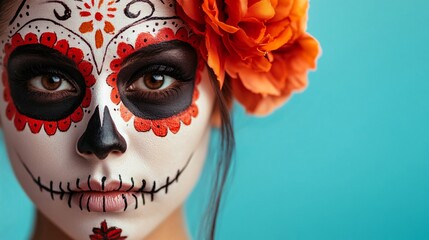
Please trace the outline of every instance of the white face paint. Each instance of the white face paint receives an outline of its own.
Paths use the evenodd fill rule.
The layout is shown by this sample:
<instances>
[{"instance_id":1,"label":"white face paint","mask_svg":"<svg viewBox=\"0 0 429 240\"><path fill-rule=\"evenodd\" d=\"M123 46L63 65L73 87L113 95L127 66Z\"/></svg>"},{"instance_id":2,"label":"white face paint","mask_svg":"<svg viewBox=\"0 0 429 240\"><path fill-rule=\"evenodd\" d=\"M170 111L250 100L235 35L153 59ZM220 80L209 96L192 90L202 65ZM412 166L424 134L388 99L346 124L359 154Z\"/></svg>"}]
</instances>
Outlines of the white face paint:
<instances>
[{"instance_id":1,"label":"white face paint","mask_svg":"<svg viewBox=\"0 0 429 240\"><path fill-rule=\"evenodd\" d=\"M102 234L104 226L122 229L121 236L126 236L130 239L143 239L184 202L199 177L206 155L210 129L209 122L214 102L214 96L207 72L196 51L198 41L188 30L182 20L175 16L173 0L130 1L98 0L68 1L41 1L33 0L23 2L6 33L2 35L2 78L1 91L6 96L0 100L0 115L10 159L20 183L41 212L66 233L75 239L87 239L92 235ZM93 232L93 227L101 230Z\"/></svg>"}]
</instances>

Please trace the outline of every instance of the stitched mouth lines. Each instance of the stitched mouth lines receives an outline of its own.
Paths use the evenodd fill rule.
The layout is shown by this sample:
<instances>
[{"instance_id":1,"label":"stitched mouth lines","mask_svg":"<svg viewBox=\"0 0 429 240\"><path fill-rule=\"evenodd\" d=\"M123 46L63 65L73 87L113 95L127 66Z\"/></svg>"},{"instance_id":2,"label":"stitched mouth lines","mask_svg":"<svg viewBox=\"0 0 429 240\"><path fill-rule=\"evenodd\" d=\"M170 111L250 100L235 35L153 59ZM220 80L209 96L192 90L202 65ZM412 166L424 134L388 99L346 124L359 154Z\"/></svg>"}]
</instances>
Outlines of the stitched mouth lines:
<instances>
[{"instance_id":1,"label":"stitched mouth lines","mask_svg":"<svg viewBox=\"0 0 429 240\"><path fill-rule=\"evenodd\" d=\"M106 187L105 183L107 179L104 175L101 181L101 189L95 191L91 184L92 176L89 175L86 183L87 187L84 188L79 178L76 179L75 184L75 190L73 190L70 181L55 183L51 180L48 185L42 183L42 180L40 176L36 177L24 162L19 155L18 155L21 162L25 169L41 192L45 191L50 194L51 199L54 200L58 199L67 201L68 208L72 208L72 200L73 196L78 195L79 197L79 209L82 211L86 210L86 211L91 212L90 204L91 196L87 197L85 204L84 198L85 199L84 195L91 193L110 193L115 192L121 195L124 205L123 212L130 208L125 194L130 194L134 200L134 209L138 209L139 205L139 199L141 199L141 205L144 206L148 202L144 195L149 196L150 203L154 201L157 194L163 191L167 194L170 187L173 183L178 183L180 176L186 169L192 158L193 154L192 153L185 165L180 170L179 168L173 178L169 176L163 181L161 185L154 180L151 188L145 179L141 179L141 185L137 186L133 177L130 178L131 186L126 188L121 175L118 175L119 185L117 189L106 191ZM103 196L103 212L106 212L106 197Z\"/></svg>"}]
</instances>

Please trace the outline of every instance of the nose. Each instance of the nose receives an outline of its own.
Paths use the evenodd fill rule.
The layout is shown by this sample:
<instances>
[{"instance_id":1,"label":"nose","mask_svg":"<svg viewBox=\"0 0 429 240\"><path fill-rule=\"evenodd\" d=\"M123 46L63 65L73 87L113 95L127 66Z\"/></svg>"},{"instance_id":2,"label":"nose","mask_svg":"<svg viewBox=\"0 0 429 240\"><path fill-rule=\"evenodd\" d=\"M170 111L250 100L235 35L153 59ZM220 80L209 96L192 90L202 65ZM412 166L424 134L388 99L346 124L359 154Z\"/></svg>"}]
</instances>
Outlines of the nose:
<instances>
[{"instance_id":1,"label":"nose","mask_svg":"<svg viewBox=\"0 0 429 240\"><path fill-rule=\"evenodd\" d=\"M127 148L127 144L125 140L122 135L118 132L110 114L109 110L106 105L104 109L103 120L102 124L100 119L98 106L97 106L93 115L89 121L88 125L83 135L79 138L77 146L78 151L82 154L92 154L96 155L98 159L103 160L112 152L117 152L124 153Z\"/></svg>"}]
</instances>

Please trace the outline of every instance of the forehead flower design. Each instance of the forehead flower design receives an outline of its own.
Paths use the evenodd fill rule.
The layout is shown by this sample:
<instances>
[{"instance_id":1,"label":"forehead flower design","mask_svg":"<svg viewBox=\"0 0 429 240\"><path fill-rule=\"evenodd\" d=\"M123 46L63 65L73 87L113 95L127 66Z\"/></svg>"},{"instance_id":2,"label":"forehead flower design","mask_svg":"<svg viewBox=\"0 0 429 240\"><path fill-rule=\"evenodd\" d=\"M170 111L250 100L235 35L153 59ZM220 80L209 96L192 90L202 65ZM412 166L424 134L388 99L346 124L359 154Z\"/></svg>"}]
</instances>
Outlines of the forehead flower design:
<instances>
[{"instance_id":1,"label":"forehead flower design","mask_svg":"<svg viewBox=\"0 0 429 240\"><path fill-rule=\"evenodd\" d=\"M91 3L86 2L85 1L83 5L85 9L80 12L80 16L86 19L91 19L91 20L84 22L80 25L79 31L84 34L91 33L96 29L95 34L95 38L96 48L100 49L103 45L104 41L103 33L101 29L103 29L104 33L109 34L115 34L115 28L113 24L107 19L111 19L115 17L114 13L118 10L112 5L116 2L112 0L105 4L104 0L99 0L98 4L95 3L95 0L91 0Z\"/></svg>"}]
</instances>

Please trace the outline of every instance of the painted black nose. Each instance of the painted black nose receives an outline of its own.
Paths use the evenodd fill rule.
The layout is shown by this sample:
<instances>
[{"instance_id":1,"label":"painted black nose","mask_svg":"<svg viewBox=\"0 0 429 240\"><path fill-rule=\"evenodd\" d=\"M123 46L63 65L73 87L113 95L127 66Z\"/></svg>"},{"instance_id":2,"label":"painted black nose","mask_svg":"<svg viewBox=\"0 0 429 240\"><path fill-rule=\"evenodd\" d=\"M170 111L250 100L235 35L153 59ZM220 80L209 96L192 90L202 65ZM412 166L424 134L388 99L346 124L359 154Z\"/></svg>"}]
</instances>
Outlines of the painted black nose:
<instances>
[{"instance_id":1,"label":"painted black nose","mask_svg":"<svg viewBox=\"0 0 429 240\"><path fill-rule=\"evenodd\" d=\"M118 152L123 153L127 150L127 145L125 140L122 135L118 132L116 127L111 117L109 110L106 105L104 109L103 119L103 123L101 125L100 119L98 105L94 113L89 122L87 128L83 134L79 139L77 147L79 152L83 154L94 154L101 160L105 159L111 152Z\"/></svg>"}]
</instances>

